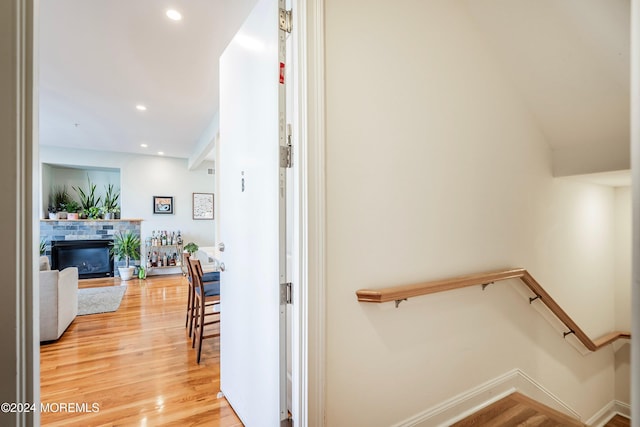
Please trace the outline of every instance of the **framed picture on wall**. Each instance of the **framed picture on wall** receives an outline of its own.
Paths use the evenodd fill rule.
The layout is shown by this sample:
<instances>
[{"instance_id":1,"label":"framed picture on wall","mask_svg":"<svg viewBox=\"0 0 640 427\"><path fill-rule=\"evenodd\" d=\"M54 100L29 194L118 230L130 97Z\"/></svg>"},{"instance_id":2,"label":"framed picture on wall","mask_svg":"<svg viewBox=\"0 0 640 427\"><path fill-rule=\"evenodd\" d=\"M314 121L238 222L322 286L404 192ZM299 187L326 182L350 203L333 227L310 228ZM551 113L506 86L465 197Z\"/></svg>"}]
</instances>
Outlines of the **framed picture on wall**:
<instances>
[{"instance_id":1,"label":"framed picture on wall","mask_svg":"<svg viewBox=\"0 0 640 427\"><path fill-rule=\"evenodd\" d=\"M193 220L214 220L214 193L193 193L193 202L192 206L193 210Z\"/></svg>"},{"instance_id":2,"label":"framed picture on wall","mask_svg":"<svg viewBox=\"0 0 640 427\"><path fill-rule=\"evenodd\" d=\"M173 196L153 196L153 214L174 214L173 200Z\"/></svg>"}]
</instances>

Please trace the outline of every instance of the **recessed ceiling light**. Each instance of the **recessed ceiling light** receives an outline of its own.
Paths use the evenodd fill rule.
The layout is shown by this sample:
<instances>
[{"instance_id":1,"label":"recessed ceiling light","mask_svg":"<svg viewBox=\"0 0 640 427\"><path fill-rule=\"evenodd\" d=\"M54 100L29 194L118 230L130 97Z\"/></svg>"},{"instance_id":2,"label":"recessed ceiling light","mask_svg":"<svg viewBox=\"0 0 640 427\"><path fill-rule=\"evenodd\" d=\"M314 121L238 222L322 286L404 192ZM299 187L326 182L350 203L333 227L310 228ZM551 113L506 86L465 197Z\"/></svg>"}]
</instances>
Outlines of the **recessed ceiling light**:
<instances>
[{"instance_id":1,"label":"recessed ceiling light","mask_svg":"<svg viewBox=\"0 0 640 427\"><path fill-rule=\"evenodd\" d=\"M143 143L139 145L142 146L140 147L147 148L148 146L148 144L144 143Z\"/></svg>"},{"instance_id":2,"label":"recessed ceiling light","mask_svg":"<svg viewBox=\"0 0 640 427\"><path fill-rule=\"evenodd\" d=\"M159 150L158 155L164 155L164 152L160 151Z\"/></svg>"},{"instance_id":3,"label":"recessed ceiling light","mask_svg":"<svg viewBox=\"0 0 640 427\"><path fill-rule=\"evenodd\" d=\"M181 20L182 19L182 15L177 11L173 9L170 9L166 11L166 16L172 20L177 21Z\"/></svg>"},{"instance_id":4,"label":"recessed ceiling light","mask_svg":"<svg viewBox=\"0 0 640 427\"><path fill-rule=\"evenodd\" d=\"M140 111L146 111L147 109L147 107L141 104L137 104L139 105L136 105L136 109Z\"/></svg>"}]
</instances>

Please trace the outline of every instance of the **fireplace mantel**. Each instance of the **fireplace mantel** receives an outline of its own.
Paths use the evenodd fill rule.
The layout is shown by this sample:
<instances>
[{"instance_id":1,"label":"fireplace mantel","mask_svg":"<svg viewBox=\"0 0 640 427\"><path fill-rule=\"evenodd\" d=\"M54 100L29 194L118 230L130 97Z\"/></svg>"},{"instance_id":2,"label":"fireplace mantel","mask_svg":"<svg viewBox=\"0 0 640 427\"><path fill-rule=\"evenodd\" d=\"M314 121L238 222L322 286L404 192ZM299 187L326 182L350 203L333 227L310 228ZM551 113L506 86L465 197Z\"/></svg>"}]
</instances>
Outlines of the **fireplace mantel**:
<instances>
[{"instance_id":1,"label":"fireplace mantel","mask_svg":"<svg viewBox=\"0 0 640 427\"><path fill-rule=\"evenodd\" d=\"M58 222L63 223L86 222L142 222L142 219L79 219L75 220L63 219L40 219L41 222L53 223Z\"/></svg>"}]
</instances>

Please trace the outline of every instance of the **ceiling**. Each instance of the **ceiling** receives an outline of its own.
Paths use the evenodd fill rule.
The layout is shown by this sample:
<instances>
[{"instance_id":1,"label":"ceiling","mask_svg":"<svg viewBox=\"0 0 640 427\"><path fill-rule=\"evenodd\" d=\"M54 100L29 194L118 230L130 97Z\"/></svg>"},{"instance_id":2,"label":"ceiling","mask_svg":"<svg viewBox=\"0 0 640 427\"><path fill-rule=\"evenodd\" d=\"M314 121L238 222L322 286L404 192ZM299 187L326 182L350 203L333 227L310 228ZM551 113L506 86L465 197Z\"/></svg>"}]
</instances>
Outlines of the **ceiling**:
<instances>
[{"instance_id":1,"label":"ceiling","mask_svg":"<svg viewBox=\"0 0 640 427\"><path fill-rule=\"evenodd\" d=\"M478 30L503 72L523 101L552 149L554 176L559 176L630 169L630 0L466 0L465 3Z\"/></svg>"},{"instance_id":2,"label":"ceiling","mask_svg":"<svg viewBox=\"0 0 640 427\"><path fill-rule=\"evenodd\" d=\"M191 159L207 155L211 124L218 110L218 58L257 0L40 0L40 142L45 145L134 153L155 154L161 150L167 156ZM500 69L528 109L552 149L554 175L562 176L629 169L630 0L460 0ZM164 15L170 7L182 12L183 20L174 23ZM145 104L147 111L136 111L136 104Z\"/></svg>"},{"instance_id":3,"label":"ceiling","mask_svg":"<svg viewBox=\"0 0 640 427\"><path fill-rule=\"evenodd\" d=\"M44 145L141 154L156 154L161 151L167 156L185 158L196 156L201 136L218 111L218 58L253 6L254 0L41 0L39 10L40 143ZM179 10L183 20L173 22L164 13L169 9ZM137 110L137 105L147 106L146 112Z\"/></svg>"}]
</instances>

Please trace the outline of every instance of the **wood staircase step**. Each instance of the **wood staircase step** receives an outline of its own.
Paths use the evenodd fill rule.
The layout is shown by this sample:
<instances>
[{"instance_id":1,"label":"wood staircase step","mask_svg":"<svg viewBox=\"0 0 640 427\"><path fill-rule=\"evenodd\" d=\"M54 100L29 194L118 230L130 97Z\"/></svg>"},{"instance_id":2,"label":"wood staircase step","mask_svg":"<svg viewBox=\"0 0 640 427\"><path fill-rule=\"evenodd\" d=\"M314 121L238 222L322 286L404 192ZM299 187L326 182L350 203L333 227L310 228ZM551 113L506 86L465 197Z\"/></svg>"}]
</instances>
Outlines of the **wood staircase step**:
<instances>
[{"instance_id":1,"label":"wood staircase step","mask_svg":"<svg viewBox=\"0 0 640 427\"><path fill-rule=\"evenodd\" d=\"M500 400L484 408L464 419L452 425L452 427L474 427L478 426L501 427L523 426L556 427L587 427L584 423L538 402L519 393L515 392Z\"/></svg>"}]
</instances>

